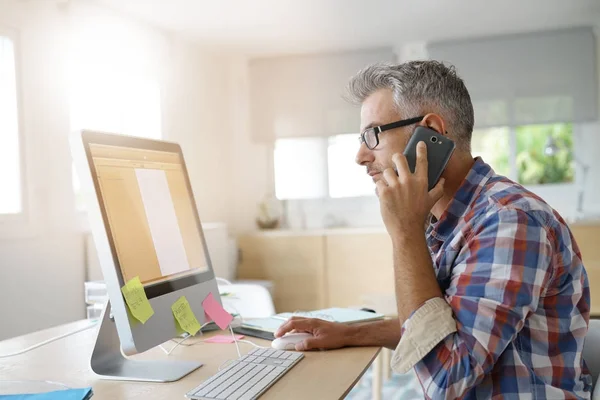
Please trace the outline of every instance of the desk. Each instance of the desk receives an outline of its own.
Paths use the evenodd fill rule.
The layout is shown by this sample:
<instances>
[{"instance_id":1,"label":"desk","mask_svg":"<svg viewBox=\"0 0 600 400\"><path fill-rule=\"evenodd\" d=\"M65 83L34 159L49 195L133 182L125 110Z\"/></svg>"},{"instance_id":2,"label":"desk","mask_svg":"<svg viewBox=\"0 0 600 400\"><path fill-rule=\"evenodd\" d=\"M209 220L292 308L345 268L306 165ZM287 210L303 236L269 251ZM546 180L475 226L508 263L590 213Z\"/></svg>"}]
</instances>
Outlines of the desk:
<instances>
[{"instance_id":1,"label":"desk","mask_svg":"<svg viewBox=\"0 0 600 400\"><path fill-rule=\"evenodd\" d=\"M136 359L164 359L168 357L184 360L196 360L205 363L202 367L176 382L168 383L147 383L99 380L90 370L89 361L96 334L96 328L92 328L15 357L0 359L0 380L49 380L63 383L72 387L81 387L92 386L95 394L93 399L127 400L182 399L186 393L217 372L218 367L227 360L237 358L235 344L214 344L200 343L189 347L179 346L169 357L159 348L154 348L142 354L132 357ZM380 347L362 347L319 352L306 352L305 357L262 396L260 400L279 399L336 399L343 398L357 382L379 353ZM78 321L72 323L0 342L0 355L23 349L44 340L85 326L89 321ZM247 337L260 346L270 346L270 341ZM242 353L247 353L253 347L249 344L239 343ZM191 344L199 339L192 338L184 342ZM210 332L205 338L223 332ZM169 348L174 342L168 342L165 347Z\"/></svg>"}]
</instances>

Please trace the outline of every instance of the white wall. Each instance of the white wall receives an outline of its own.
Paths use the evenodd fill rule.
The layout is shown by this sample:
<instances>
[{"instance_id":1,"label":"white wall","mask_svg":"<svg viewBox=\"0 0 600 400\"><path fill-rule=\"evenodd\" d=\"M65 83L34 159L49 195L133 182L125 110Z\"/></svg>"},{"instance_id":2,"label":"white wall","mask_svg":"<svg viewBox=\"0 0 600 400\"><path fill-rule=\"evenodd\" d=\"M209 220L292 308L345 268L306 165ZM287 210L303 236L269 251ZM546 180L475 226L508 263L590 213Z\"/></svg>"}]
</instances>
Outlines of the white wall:
<instances>
[{"instance_id":1,"label":"white wall","mask_svg":"<svg viewBox=\"0 0 600 400\"><path fill-rule=\"evenodd\" d=\"M223 183L231 187L231 196L229 225L233 233L239 233L256 229L255 219L258 211L257 205L267 193L274 193L273 156L273 150L272 146L256 143L252 140L250 132L249 105L249 80L247 59L240 57L230 66L230 76L229 91L232 99L231 106L232 140L231 146L233 155L231 180Z\"/></svg>"},{"instance_id":2,"label":"white wall","mask_svg":"<svg viewBox=\"0 0 600 400\"><path fill-rule=\"evenodd\" d=\"M215 221L230 222L232 184L229 178L233 171L233 138L232 131L233 117L230 110L231 96L229 89L229 70L232 63L231 57L201 52L196 48L188 43L176 40L173 44L170 58L171 68L166 80L163 110L165 139L181 143L202 222Z\"/></svg>"},{"instance_id":3,"label":"white wall","mask_svg":"<svg viewBox=\"0 0 600 400\"><path fill-rule=\"evenodd\" d=\"M34 8L24 2L17 8L13 2L1 2L0 7L0 25L17 28L19 42L22 125L26 161L25 170L29 193L30 224L22 222L17 226L11 226L6 222L1 223L2 238L0 244L0 339L84 317L82 282L83 278L83 250L81 239L73 230L75 218L73 210L73 197L64 195L70 188L70 164L62 161L70 158L65 133L69 130L68 107L64 71L65 54L64 15L53 11L54 18L46 18L48 10L44 7ZM20 234L21 238L11 238L9 230Z\"/></svg>"},{"instance_id":4,"label":"white wall","mask_svg":"<svg viewBox=\"0 0 600 400\"><path fill-rule=\"evenodd\" d=\"M233 177L237 185L246 196L235 199L235 211L237 216L233 224L235 233L256 229L253 219L256 215L256 205L265 194L273 191L272 150L268 145L252 143L246 123L235 129L236 162L243 171L237 171L238 175ZM292 229L313 228L323 228L329 223L334 225L354 227L361 226L383 226L379 213L379 205L375 196L343 199L298 200L288 202L289 220ZM600 123L596 122L577 125L575 135L575 150L578 158L591 165L586 183L584 209L585 213L591 217L600 216L600 179L600 158L596 154L600 144ZM577 195L577 185L581 178L579 173L576 183L567 186L569 190L551 185L531 188L546 200L566 218L572 218L575 214ZM398 56L398 62L426 58L426 42L416 42L397 46L394 50ZM248 77L238 70L238 79L246 85ZM238 109L248 112L243 104L237 104ZM238 91L237 96L246 95L245 91ZM599 70L598 74L600 82L600 60L598 64ZM600 58L600 39L598 53Z\"/></svg>"},{"instance_id":5,"label":"white wall","mask_svg":"<svg viewBox=\"0 0 600 400\"><path fill-rule=\"evenodd\" d=\"M71 159L68 141L69 128L68 63L69 39L92 22L109 29L116 26L131 31L137 40L143 42L145 56L157 58L151 69L161 80L163 103L163 132L167 138L182 143L202 221L231 221L229 199L232 186L229 177L232 166L229 75L231 61L228 57L206 52L169 34L88 3L73 2L67 7L58 7L54 1L0 1L0 26L14 28L19 37L20 62L19 66L22 100L24 151L31 225L24 222L12 225L0 221L0 340L17 335L85 317L83 286L85 275L84 240L75 206L71 178Z\"/></svg>"}]
</instances>

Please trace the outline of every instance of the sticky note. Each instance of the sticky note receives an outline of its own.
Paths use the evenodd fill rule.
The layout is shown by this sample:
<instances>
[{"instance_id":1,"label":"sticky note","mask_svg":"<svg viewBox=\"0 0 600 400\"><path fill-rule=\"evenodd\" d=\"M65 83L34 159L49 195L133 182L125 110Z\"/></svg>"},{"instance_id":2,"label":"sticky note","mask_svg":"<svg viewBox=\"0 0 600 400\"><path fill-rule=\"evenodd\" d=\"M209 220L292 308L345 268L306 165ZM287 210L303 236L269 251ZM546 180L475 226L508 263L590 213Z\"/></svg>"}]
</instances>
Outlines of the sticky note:
<instances>
[{"instance_id":1,"label":"sticky note","mask_svg":"<svg viewBox=\"0 0 600 400\"><path fill-rule=\"evenodd\" d=\"M220 304L214 297L212 293L209 294L202 303L205 312L222 330L226 329L233 319L233 318Z\"/></svg>"},{"instance_id":2,"label":"sticky note","mask_svg":"<svg viewBox=\"0 0 600 400\"><path fill-rule=\"evenodd\" d=\"M179 326L178 329L181 329L186 332L193 336L200 330L201 326L194 314L185 296L181 296L171 307L174 316Z\"/></svg>"},{"instance_id":3,"label":"sticky note","mask_svg":"<svg viewBox=\"0 0 600 400\"><path fill-rule=\"evenodd\" d=\"M136 277L127 282L121 289L126 302L132 315L141 322L144 323L154 314L154 312L147 298L142 284L138 275Z\"/></svg>"},{"instance_id":4,"label":"sticky note","mask_svg":"<svg viewBox=\"0 0 600 400\"><path fill-rule=\"evenodd\" d=\"M179 336L183 335L183 334L187 332L181 327L177 319L175 319L176 334Z\"/></svg>"},{"instance_id":5,"label":"sticky note","mask_svg":"<svg viewBox=\"0 0 600 400\"><path fill-rule=\"evenodd\" d=\"M126 311L129 323L131 324L129 325L133 327L139 324L141 323L132 315L132 314L129 308L130 307L126 307Z\"/></svg>"},{"instance_id":6,"label":"sticky note","mask_svg":"<svg viewBox=\"0 0 600 400\"><path fill-rule=\"evenodd\" d=\"M209 343L233 343L234 341L233 337L229 335L217 335L205 340L204 341L204 342ZM235 340L240 340L244 338L244 335L235 335Z\"/></svg>"}]
</instances>

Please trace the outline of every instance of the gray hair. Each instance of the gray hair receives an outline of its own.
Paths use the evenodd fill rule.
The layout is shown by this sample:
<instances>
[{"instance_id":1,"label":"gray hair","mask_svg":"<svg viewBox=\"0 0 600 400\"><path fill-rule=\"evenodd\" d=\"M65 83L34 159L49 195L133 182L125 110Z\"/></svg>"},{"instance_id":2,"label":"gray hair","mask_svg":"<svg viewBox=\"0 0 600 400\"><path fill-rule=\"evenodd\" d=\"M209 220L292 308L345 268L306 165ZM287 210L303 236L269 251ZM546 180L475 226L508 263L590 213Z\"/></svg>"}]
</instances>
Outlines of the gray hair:
<instances>
[{"instance_id":1,"label":"gray hair","mask_svg":"<svg viewBox=\"0 0 600 400\"><path fill-rule=\"evenodd\" d=\"M456 142L457 148L469 151L474 122L474 112L470 96L464 82L457 74L454 66L447 66L440 62L432 61L412 61L401 64L379 63L368 66L357 73L350 81L347 87L347 96L350 101L356 104L361 104L366 98L379 89L392 89L396 109L408 118L431 112L439 114L445 121L451 136Z\"/></svg>"}]
</instances>

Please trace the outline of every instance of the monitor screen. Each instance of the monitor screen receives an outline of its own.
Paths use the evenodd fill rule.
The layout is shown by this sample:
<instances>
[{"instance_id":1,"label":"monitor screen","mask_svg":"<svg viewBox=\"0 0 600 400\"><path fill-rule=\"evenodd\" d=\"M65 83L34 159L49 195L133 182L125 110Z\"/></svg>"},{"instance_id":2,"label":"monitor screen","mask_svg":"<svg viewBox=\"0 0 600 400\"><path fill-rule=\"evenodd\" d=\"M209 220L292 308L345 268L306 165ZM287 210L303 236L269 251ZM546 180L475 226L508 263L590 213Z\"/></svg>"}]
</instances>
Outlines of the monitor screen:
<instances>
[{"instance_id":1,"label":"monitor screen","mask_svg":"<svg viewBox=\"0 0 600 400\"><path fill-rule=\"evenodd\" d=\"M146 287L161 287L164 289L147 293L151 297L197 283L193 276L209 270L209 262L206 256L201 229L198 220L181 153L140 148L88 143L88 160L92 163L93 178L99 191L98 196L112 246L116 255L123 283L137 276ZM180 282L173 288L172 282Z\"/></svg>"}]
</instances>

